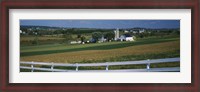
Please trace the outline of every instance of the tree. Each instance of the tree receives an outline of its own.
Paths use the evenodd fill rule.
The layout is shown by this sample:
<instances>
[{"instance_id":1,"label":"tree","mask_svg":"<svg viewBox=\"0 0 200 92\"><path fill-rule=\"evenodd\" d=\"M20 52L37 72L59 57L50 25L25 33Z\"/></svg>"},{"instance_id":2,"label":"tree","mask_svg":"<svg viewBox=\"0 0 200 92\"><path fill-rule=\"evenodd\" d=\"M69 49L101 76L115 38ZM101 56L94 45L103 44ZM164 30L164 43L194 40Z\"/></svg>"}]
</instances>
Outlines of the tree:
<instances>
[{"instance_id":1,"label":"tree","mask_svg":"<svg viewBox=\"0 0 200 92\"><path fill-rule=\"evenodd\" d=\"M66 33L63 35L65 39L66 42L69 43L70 43L70 42L72 39L72 35L71 34L67 32L68 33Z\"/></svg>"},{"instance_id":2,"label":"tree","mask_svg":"<svg viewBox=\"0 0 200 92\"><path fill-rule=\"evenodd\" d=\"M38 37L34 38L34 40L32 42L33 45L38 45L39 44L38 39Z\"/></svg>"},{"instance_id":3,"label":"tree","mask_svg":"<svg viewBox=\"0 0 200 92\"><path fill-rule=\"evenodd\" d=\"M81 34L79 34L78 33L77 38L81 38Z\"/></svg>"},{"instance_id":4,"label":"tree","mask_svg":"<svg viewBox=\"0 0 200 92\"><path fill-rule=\"evenodd\" d=\"M180 35L180 31L179 30L175 30L171 32L171 34L176 35Z\"/></svg>"},{"instance_id":5,"label":"tree","mask_svg":"<svg viewBox=\"0 0 200 92\"><path fill-rule=\"evenodd\" d=\"M81 42L82 44L85 40L85 36L81 36Z\"/></svg>"},{"instance_id":6,"label":"tree","mask_svg":"<svg viewBox=\"0 0 200 92\"><path fill-rule=\"evenodd\" d=\"M112 32L109 32L105 34L105 39L106 37L107 41L112 40L115 36L116 35Z\"/></svg>"},{"instance_id":7,"label":"tree","mask_svg":"<svg viewBox=\"0 0 200 92\"><path fill-rule=\"evenodd\" d=\"M100 32L93 32L92 34L92 38L96 40L96 41L100 40L98 39L102 37L102 33Z\"/></svg>"},{"instance_id":8,"label":"tree","mask_svg":"<svg viewBox=\"0 0 200 92\"><path fill-rule=\"evenodd\" d=\"M57 35L60 34L61 34L61 30L56 30L52 33Z\"/></svg>"},{"instance_id":9,"label":"tree","mask_svg":"<svg viewBox=\"0 0 200 92\"><path fill-rule=\"evenodd\" d=\"M143 38L144 36L143 32L142 34L141 32L139 35L140 38Z\"/></svg>"}]
</instances>

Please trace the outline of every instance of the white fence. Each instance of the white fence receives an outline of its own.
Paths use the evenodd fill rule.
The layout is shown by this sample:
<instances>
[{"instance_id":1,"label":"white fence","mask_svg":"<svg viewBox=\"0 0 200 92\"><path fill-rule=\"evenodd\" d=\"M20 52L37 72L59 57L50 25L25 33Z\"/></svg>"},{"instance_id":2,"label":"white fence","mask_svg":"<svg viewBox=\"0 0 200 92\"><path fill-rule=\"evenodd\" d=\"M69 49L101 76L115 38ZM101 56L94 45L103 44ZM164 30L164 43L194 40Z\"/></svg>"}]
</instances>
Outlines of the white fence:
<instances>
[{"instance_id":1,"label":"white fence","mask_svg":"<svg viewBox=\"0 0 200 92\"><path fill-rule=\"evenodd\" d=\"M149 60L133 61L114 62L98 63L81 63L71 64L55 63L51 63L35 62L24 62L22 61L20 62L20 69L28 69L34 72L34 70L48 71L55 72L88 72L92 71L97 72L154 72L171 71L175 71L179 72L180 71L180 67L175 67L159 68L150 68L150 65L154 63L159 63L176 62L180 62L180 58L167 58L163 59L157 59ZM126 65L137 65L139 64L146 64L146 68L144 69L127 69L113 70L109 70L109 66ZM105 70L79 70L79 67L84 67L82 66L86 67L95 66L104 66L106 67ZM55 69L56 66L71 67L76 67L76 70L69 70L59 69ZM34 67L34 65L42 65L49 66L52 68L46 68ZM22 65L30 65L30 67L25 66L21 66Z\"/></svg>"}]
</instances>

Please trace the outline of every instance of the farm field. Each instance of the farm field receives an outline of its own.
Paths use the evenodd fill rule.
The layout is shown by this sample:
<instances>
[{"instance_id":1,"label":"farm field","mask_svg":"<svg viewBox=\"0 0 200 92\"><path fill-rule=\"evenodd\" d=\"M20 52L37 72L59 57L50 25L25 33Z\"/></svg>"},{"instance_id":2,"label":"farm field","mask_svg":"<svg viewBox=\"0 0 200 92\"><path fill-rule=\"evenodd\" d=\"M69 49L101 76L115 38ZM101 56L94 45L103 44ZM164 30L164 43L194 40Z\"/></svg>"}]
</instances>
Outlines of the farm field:
<instances>
[{"instance_id":1,"label":"farm field","mask_svg":"<svg viewBox=\"0 0 200 92\"><path fill-rule=\"evenodd\" d=\"M38 39L41 40L61 40L65 38L57 37L53 37L43 36L39 36ZM35 36L24 36L20 38L20 41L30 41L35 39L37 37Z\"/></svg>"},{"instance_id":2,"label":"farm field","mask_svg":"<svg viewBox=\"0 0 200 92\"><path fill-rule=\"evenodd\" d=\"M37 36L21 36L20 39L20 45L23 46L34 46L34 43L32 43L36 40L38 40L38 45L41 45L52 44L50 45L55 44L59 44L66 43L65 39L62 34L58 34L60 35L51 35ZM85 40L89 40L91 38L91 34L84 34ZM76 41L77 39L77 35L73 34L74 35L70 35L72 36L72 40Z\"/></svg>"},{"instance_id":3,"label":"farm field","mask_svg":"<svg viewBox=\"0 0 200 92\"><path fill-rule=\"evenodd\" d=\"M85 63L106 62L124 61L135 60L150 59L163 58L176 57L180 57L180 41L179 37L161 37L159 38L139 39L139 40L132 42L109 42L101 43L81 44L72 45L60 44L49 45L29 46L21 46L20 49L20 61L30 61L45 62L66 63Z\"/></svg>"},{"instance_id":4,"label":"farm field","mask_svg":"<svg viewBox=\"0 0 200 92\"><path fill-rule=\"evenodd\" d=\"M20 38L20 45L23 46L32 46L32 45L37 43L33 43L37 40L36 39L38 40L38 44L40 45L45 44L53 44L58 43L56 44L63 43L64 38L57 36L50 37L46 36L23 36L21 37Z\"/></svg>"}]
</instances>

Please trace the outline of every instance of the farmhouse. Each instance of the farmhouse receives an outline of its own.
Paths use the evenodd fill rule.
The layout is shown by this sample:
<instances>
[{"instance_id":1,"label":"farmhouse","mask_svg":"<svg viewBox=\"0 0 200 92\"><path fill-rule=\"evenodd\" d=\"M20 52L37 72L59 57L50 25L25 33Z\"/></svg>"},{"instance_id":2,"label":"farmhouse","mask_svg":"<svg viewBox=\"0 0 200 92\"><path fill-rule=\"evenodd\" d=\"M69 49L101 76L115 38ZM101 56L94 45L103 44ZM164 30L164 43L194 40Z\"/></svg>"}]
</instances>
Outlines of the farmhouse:
<instances>
[{"instance_id":1,"label":"farmhouse","mask_svg":"<svg viewBox=\"0 0 200 92\"><path fill-rule=\"evenodd\" d=\"M102 37L98 39L100 43L101 42L105 42L107 40L102 34Z\"/></svg>"},{"instance_id":2,"label":"farmhouse","mask_svg":"<svg viewBox=\"0 0 200 92\"><path fill-rule=\"evenodd\" d=\"M132 36L128 34L124 34L122 35L121 35L119 39L121 40L119 41L134 41L133 36Z\"/></svg>"},{"instance_id":3,"label":"farmhouse","mask_svg":"<svg viewBox=\"0 0 200 92\"><path fill-rule=\"evenodd\" d=\"M145 31L145 29L141 29L140 28L139 33L144 33Z\"/></svg>"},{"instance_id":4,"label":"farmhouse","mask_svg":"<svg viewBox=\"0 0 200 92\"><path fill-rule=\"evenodd\" d=\"M143 29L133 29L129 32L135 33L133 34L139 33L143 33L147 30Z\"/></svg>"}]
</instances>

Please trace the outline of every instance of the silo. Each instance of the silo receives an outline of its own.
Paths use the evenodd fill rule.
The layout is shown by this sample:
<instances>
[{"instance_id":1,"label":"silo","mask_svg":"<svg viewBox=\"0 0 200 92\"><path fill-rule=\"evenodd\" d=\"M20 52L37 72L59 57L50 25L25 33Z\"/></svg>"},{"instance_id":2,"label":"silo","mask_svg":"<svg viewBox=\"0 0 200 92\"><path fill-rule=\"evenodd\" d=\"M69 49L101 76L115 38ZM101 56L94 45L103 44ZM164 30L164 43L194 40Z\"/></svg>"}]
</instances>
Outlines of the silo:
<instances>
[{"instance_id":1,"label":"silo","mask_svg":"<svg viewBox=\"0 0 200 92\"><path fill-rule=\"evenodd\" d=\"M119 37L119 31L118 27L115 31L114 29L115 36L114 40L117 40Z\"/></svg>"}]
</instances>

